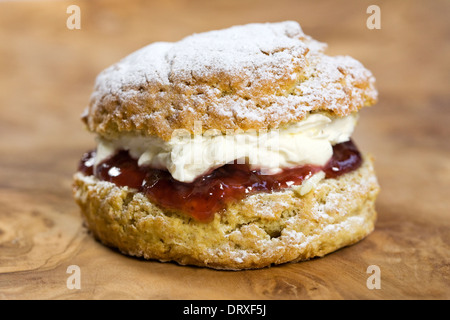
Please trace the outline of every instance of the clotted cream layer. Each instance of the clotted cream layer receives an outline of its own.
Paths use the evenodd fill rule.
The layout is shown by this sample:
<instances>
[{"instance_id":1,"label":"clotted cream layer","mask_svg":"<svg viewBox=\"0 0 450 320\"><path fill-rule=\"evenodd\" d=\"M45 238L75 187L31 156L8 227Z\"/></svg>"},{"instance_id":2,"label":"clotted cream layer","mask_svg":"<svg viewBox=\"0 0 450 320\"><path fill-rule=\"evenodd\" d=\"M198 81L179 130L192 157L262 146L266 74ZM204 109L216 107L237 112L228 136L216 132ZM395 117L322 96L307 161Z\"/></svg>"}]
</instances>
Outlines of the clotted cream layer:
<instances>
[{"instance_id":1,"label":"clotted cream layer","mask_svg":"<svg viewBox=\"0 0 450 320\"><path fill-rule=\"evenodd\" d=\"M174 179L184 182L191 182L197 178L225 164L236 160L240 163L249 163L253 169L261 169L266 174L274 174L285 168L309 164L322 166L332 157L332 145L349 140L356 124L358 114L354 114L340 118L333 118L321 113L309 115L306 119L279 129L253 131L229 132L224 134L211 130L193 136L182 130L176 131L168 142L156 137L147 137L125 136L115 140L107 140L103 138L97 138L97 144L96 165L119 150L128 150L133 158L137 159L140 166L150 166L154 168L167 169L172 175ZM201 132L201 123L198 124L197 132Z\"/></svg>"}]
</instances>

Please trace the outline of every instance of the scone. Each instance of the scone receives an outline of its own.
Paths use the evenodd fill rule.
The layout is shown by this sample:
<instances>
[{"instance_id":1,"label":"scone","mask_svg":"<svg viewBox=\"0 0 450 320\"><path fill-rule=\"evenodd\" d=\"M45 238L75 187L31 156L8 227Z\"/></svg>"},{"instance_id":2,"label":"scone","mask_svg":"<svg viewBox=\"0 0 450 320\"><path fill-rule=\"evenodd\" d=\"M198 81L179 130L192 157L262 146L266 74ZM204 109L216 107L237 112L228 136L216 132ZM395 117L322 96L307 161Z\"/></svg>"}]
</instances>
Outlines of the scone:
<instances>
[{"instance_id":1,"label":"scone","mask_svg":"<svg viewBox=\"0 0 450 320\"><path fill-rule=\"evenodd\" d=\"M377 97L373 75L359 62L348 56L328 56L324 53L326 45L304 34L298 23L287 21L279 23L257 23L191 35L177 42L160 42L151 44L131 54L98 75L90 103L82 117L87 129L96 135L96 147L83 155L74 178L74 196L81 209L86 226L99 241L129 255L155 260L230 270L257 268L320 257L361 240L373 230L376 218L375 202L379 189L371 156L360 152L351 137L361 108L376 103Z\"/></svg>"}]
</instances>

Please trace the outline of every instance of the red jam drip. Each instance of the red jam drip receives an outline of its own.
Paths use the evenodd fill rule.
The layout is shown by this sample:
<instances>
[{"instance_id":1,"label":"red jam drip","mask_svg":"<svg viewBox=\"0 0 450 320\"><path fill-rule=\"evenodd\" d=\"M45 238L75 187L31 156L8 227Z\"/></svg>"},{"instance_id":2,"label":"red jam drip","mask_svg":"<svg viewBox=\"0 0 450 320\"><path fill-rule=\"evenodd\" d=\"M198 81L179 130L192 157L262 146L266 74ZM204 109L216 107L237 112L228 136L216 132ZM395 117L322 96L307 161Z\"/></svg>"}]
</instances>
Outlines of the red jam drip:
<instances>
[{"instance_id":1,"label":"red jam drip","mask_svg":"<svg viewBox=\"0 0 450 320\"><path fill-rule=\"evenodd\" d=\"M119 186L127 186L143 192L151 201L162 207L183 212L200 221L208 221L212 219L215 213L226 207L229 203L242 199L248 195L260 192L275 192L294 185L301 185L303 181L321 170L325 172L326 178L335 178L343 174L357 169L362 163L362 158L357 148L352 141L337 144L333 148L333 156L325 166L307 165L286 169L277 174L271 175L263 175L260 170L251 170L247 164L227 164L206 175L200 177L190 183L186 183L175 180L168 171L144 167L139 167L136 160L130 157L128 151L120 151L94 168L95 151L88 152L83 155L78 170L86 175L94 175L100 180L112 182Z\"/></svg>"}]
</instances>

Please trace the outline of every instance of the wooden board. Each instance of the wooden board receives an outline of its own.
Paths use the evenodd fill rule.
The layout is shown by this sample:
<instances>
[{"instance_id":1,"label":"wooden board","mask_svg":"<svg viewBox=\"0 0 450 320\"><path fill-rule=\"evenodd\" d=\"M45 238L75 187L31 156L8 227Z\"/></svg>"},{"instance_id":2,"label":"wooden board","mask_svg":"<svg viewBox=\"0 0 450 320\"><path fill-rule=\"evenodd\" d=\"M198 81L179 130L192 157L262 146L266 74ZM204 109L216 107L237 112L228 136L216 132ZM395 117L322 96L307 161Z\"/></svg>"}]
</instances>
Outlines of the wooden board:
<instances>
[{"instance_id":1,"label":"wooden board","mask_svg":"<svg viewBox=\"0 0 450 320\"><path fill-rule=\"evenodd\" d=\"M381 30L369 30L366 25L368 1L240 1L234 0L206 1L96 1L78 0L81 11L81 30L69 30L66 25L68 1L1 2L0 8L0 299L450 299L450 138L450 81L449 2L445 0L427 1L388 1L381 5ZM350 54L372 70L377 78L381 99L375 107L363 110L354 138L363 151L369 151L375 156L377 172L382 189L377 204L379 216L375 231L363 241L320 259L259 270L236 272L226 272L147 261L127 257L96 242L83 229L79 212L71 196L71 179L81 154L94 145L93 137L84 130L79 118L89 98L96 74L129 53L151 42L162 40L172 41L193 33L247 22L298 20L307 34L329 44L329 54ZM381 289L367 288L367 268L372 265L378 266L381 274ZM67 288L68 268L72 264L80 267L81 289Z\"/></svg>"}]
</instances>

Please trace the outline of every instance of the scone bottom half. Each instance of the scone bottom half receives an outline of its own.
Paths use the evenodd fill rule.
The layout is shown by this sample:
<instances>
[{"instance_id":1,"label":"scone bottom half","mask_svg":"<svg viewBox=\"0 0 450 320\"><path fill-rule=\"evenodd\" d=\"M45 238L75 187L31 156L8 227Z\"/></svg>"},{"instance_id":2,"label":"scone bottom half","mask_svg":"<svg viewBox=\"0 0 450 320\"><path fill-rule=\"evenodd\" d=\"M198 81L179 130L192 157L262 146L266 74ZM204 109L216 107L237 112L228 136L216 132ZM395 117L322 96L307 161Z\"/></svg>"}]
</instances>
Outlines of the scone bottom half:
<instances>
[{"instance_id":1,"label":"scone bottom half","mask_svg":"<svg viewBox=\"0 0 450 320\"><path fill-rule=\"evenodd\" d=\"M256 269L289 262L296 262L322 256L359 241L373 231L376 218L375 203L379 188L371 156L360 152L351 137L358 109L376 102L376 94L371 73L351 58L334 58L323 55L324 45L303 34L298 23L289 21L281 23L253 24L194 35L175 43L154 44L140 50L99 74L90 105L82 117L88 129L97 135L97 147L83 155L74 178L73 192L86 226L99 241L125 254L146 259L227 270ZM227 158L221 162L214 158L203 167L187 162L187 153L204 155L195 148L187 149L184 142L202 136L211 150L223 149L225 129L241 133L258 130L265 132L280 131L280 149L273 153L264 153L259 162L253 163L253 149L238 158ZM274 153L277 160L281 159L282 168L267 170L264 166L273 164L266 158ZM180 129L187 134L188 140L173 139L173 132ZM246 147L260 141L248 134ZM212 140L204 131L215 129ZM241 38L251 42L243 46L239 42ZM192 57L202 51L202 60ZM229 102L240 102L239 109ZM159 62L157 52L165 58ZM134 84L139 84L139 90L132 89ZM207 43L210 49L201 51ZM165 120L157 121L163 113ZM229 62L230 55L237 61ZM171 69L164 64L169 60ZM247 83L243 92L242 81ZM221 41L228 45L215 44Z\"/></svg>"}]
</instances>

